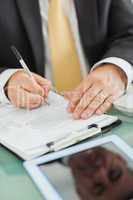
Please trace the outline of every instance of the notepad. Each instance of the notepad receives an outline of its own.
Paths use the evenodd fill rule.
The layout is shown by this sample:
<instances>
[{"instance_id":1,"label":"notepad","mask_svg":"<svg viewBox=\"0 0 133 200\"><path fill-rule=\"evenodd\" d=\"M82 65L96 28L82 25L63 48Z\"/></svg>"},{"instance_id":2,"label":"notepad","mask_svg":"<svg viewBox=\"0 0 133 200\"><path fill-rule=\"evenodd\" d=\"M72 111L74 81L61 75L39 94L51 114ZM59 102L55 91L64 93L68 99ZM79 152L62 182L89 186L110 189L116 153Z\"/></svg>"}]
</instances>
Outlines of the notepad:
<instances>
[{"instance_id":1,"label":"notepad","mask_svg":"<svg viewBox=\"0 0 133 200\"><path fill-rule=\"evenodd\" d=\"M67 112L67 108L68 102L61 96L51 91L48 97L49 105L45 105L45 104L41 107L35 110L28 110L15 108L13 105L8 105L0 104L0 143L4 145L23 159L28 160L49 152L55 149L47 144L56 144L59 140L60 148L55 147L59 150L62 148L61 141L71 141L66 144L65 142L65 147L73 144L74 143L79 142L78 137L74 142L74 135L77 131L80 141L82 140L82 130L83 132L83 140L97 134L100 132L100 127L102 127L112 123L117 120L117 117L112 116L108 115L94 116L87 120L74 120L71 114ZM87 127L92 124L97 124L98 128L87 131ZM81 129L81 135L80 131Z\"/></svg>"}]
</instances>

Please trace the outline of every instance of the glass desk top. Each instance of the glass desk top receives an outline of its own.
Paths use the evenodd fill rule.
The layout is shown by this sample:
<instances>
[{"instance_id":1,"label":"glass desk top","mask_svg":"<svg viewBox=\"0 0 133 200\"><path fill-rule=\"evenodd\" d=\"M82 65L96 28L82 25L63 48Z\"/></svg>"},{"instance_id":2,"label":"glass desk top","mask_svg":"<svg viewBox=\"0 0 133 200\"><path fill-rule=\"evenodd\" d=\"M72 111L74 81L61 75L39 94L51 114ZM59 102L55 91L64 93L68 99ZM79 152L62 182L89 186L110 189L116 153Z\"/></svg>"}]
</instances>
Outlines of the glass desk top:
<instances>
[{"instance_id":1,"label":"glass desk top","mask_svg":"<svg viewBox=\"0 0 133 200\"><path fill-rule=\"evenodd\" d=\"M22 163L24 163L20 159L10 152L3 147L0 147L0 199L5 200L12 200L10 199L17 200L43 200L43 198L41 194L24 169ZM133 118L129 118L115 111L114 111L110 114L119 115L119 116L123 121L122 125L116 128L109 133L107 134L116 134L131 146L133 147Z\"/></svg>"}]
</instances>

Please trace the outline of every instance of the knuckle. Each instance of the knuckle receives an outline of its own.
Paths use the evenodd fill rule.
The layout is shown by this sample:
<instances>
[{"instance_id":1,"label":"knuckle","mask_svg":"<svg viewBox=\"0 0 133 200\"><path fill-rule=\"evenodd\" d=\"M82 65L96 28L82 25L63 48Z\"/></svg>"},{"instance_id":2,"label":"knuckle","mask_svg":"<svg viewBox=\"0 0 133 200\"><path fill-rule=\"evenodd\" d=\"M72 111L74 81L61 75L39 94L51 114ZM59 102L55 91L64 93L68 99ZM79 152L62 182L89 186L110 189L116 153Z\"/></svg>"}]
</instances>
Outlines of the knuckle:
<instances>
[{"instance_id":1,"label":"knuckle","mask_svg":"<svg viewBox=\"0 0 133 200\"><path fill-rule=\"evenodd\" d=\"M106 111L110 106L110 104L106 102L103 106L102 109L102 110Z\"/></svg>"},{"instance_id":2,"label":"knuckle","mask_svg":"<svg viewBox=\"0 0 133 200\"><path fill-rule=\"evenodd\" d=\"M80 96L81 96L79 92L74 92L76 93L71 94L71 101L74 103L78 101L79 98L80 100Z\"/></svg>"},{"instance_id":3,"label":"knuckle","mask_svg":"<svg viewBox=\"0 0 133 200\"><path fill-rule=\"evenodd\" d=\"M41 88L37 86L33 88L34 93L39 95L43 96L43 92Z\"/></svg>"},{"instance_id":4,"label":"knuckle","mask_svg":"<svg viewBox=\"0 0 133 200\"><path fill-rule=\"evenodd\" d=\"M36 94L38 94L42 96L42 92L43 93L41 89L40 88L36 88Z\"/></svg>"},{"instance_id":5,"label":"knuckle","mask_svg":"<svg viewBox=\"0 0 133 200\"><path fill-rule=\"evenodd\" d=\"M98 94L97 101L98 103L102 103L106 98L106 95L101 95L103 94L99 95Z\"/></svg>"},{"instance_id":6,"label":"knuckle","mask_svg":"<svg viewBox=\"0 0 133 200\"><path fill-rule=\"evenodd\" d=\"M43 79L43 84L48 86L50 88L52 85L51 81L46 79Z\"/></svg>"},{"instance_id":7,"label":"knuckle","mask_svg":"<svg viewBox=\"0 0 133 200\"><path fill-rule=\"evenodd\" d=\"M86 107L87 101L87 99L85 98L83 98L82 101L81 101L79 106L82 108Z\"/></svg>"},{"instance_id":8,"label":"knuckle","mask_svg":"<svg viewBox=\"0 0 133 200\"><path fill-rule=\"evenodd\" d=\"M113 97L111 97L106 100L106 104L109 105L113 103Z\"/></svg>"},{"instance_id":9,"label":"knuckle","mask_svg":"<svg viewBox=\"0 0 133 200\"><path fill-rule=\"evenodd\" d=\"M94 111L97 107L98 105L94 103L89 106L89 110Z\"/></svg>"},{"instance_id":10,"label":"knuckle","mask_svg":"<svg viewBox=\"0 0 133 200\"><path fill-rule=\"evenodd\" d=\"M82 109L87 108L85 107L89 104L89 100L87 96L85 96L82 100L80 104L80 105Z\"/></svg>"},{"instance_id":11,"label":"knuckle","mask_svg":"<svg viewBox=\"0 0 133 200\"><path fill-rule=\"evenodd\" d=\"M111 107L111 103L107 101L98 109L102 112L101 113L107 112L106 111Z\"/></svg>"},{"instance_id":12,"label":"knuckle","mask_svg":"<svg viewBox=\"0 0 133 200\"><path fill-rule=\"evenodd\" d=\"M45 96L45 93L43 89L40 90L40 95L43 96Z\"/></svg>"},{"instance_id":13,"label":"knuckle","mask_svg":"<svg viewBox=\"0 0 133 200\"><path fill-rule=\"evenodd\" d=\"M105 112L105 108L106 107L102 106L98 109L98 113L99 111L101 115L102 114Z\"/></svg>"},{"instance_id":14,"label":"knuckle","mask_svg":"<svg viewBox=\"0 0 133 200\"><path fill-rule=\"evenodd\" d=\"M102 103L103 102L103 98L99 97L97 97L94 102L93 104L96 105L98 105Z\"/></svg>"},{"instance_id":15,"label":"knuckle","mask_svg":"<svg viewBox=\"0 0 133 200\"><path fill-rule=\"evenodd\" d=\"M81 104L81 105L78 106L78 111L84 110L85 106Z\"/></svg>"},{"instance_id":16,"label":"knuckle","mask_svg":"<svg viewBox=\"0 0 133 200\"><path fill-rule=\"evenodd\" d=\"M35 103L36 101L36 100L33 96L31 97L32 96L28 97L27 102L29 104Z\"/></svg>"},{"instance_id":17,"label":"knuckle","mask_svg":"<svg viewBox=\"0 0 133 200\"><path fill-rule=\"evenodd\" d=\"M90 92L89 91L86 97L86 101L90 102L95 96L95 92L93 91Z\"/></svg>"},{"instance_id":18,"label":"knuckle","mask_svg":"<svg viewBox=\"0 0 133 200\"><path fill-rule=\"evenodd\" d=\"M44 96L44 90L42 88L38 88L37 91L38 94L42 96Z\"/></svg>"}]
</instances>

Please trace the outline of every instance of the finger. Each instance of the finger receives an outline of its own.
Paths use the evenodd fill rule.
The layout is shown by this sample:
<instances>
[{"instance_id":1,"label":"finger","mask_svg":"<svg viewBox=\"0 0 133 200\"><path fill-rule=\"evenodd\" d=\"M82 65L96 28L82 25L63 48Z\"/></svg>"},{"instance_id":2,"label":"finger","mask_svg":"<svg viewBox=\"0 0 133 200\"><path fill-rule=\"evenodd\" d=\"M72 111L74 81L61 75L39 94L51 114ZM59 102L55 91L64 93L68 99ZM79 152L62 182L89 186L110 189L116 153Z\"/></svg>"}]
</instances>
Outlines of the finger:
<instances>
[{"instance_id":1,"label":"finger","mask_svg":"<svg viewBox=\"0 0 133 200\"><path fill-rule=\"evenodd\" d=\"M95 112L105 101L109 96L109 93L105 90L104 90L100 92L93 100L89 105L86 110L82 113L81 118L83 119L87 119L92 116Z\"/></svg>"},{"instance_id":2,"label":"finger","mask_svg":"<svg viewBox=\"0 0 133 200\"><path fill-rule=\"evenodd\" d=\"M73 112L76 106L79 102L82 97L88 89L92 86L92 82L91 79L88 79L84 81L80 84L80 86L76 88L77 89L73 91L69 94L66 95L70 98L69 99L70 103L69 102L68 109L69 112Z\"/></svg>"},{"instance_id":3,"label":"finger","mask_svg":"<svg viewBox=\"0 0 133 200\"><path fill-rule=\"evenodd\" d=\"M45 104L45 99L44 98L40 99L40 97L35 103L29 104L31 105L26 107L31 110L34 109L38 108Z\"/></svg>"},{"instance_id":4,"label":"finger","mask_svg":"<svg viewBox=\"0 0 133 200\"><path fill-rule=\"evenodd\" d=\"M23 74L22 78L21 79L18 83L17 85L15 82L14 86L18 85L24 89L25 90L34 94L38 94L42 96L44 96L44 91L42 87L35 81L37 80L33 80L35 79L30 77L26 74Z\"/></svg>"},{"instance_id":5,"label":"finger","mask_svg":"<svg viewBox=\"0 0 133 200\"><path fill-rule=\"evenodd\" d=\"M73 94L73 92L71 91L67 92L64 92L64 98L70 101Z\"/></svg>"},{"instance_id":6,"label":"finger","mask_svg":"<svg viewBox=\"0 0 133 200\"><path fill-rule=\"evenodd\" d=\"M49 85L50 86L51 85L51 81L48 80L39 75L35 74L33 74L34 77L37 82L42 86Z\"/></svg>"},{"instance_id":7,"label":"finger","mask_svg":"<svg viewBox=\"0 0 133 200\"><path fill-rule=\"evenodd\" d=\"M50 90L52 85L51 83L52 82L48 80L40 76L41 75L34 74L35 79L40 86L44 89L46 96L47 96Z\"/></svg>"},{"instance_id":8,"label":"finger","mask_svg":"<svg viewBox=\"0 0 133 200\"><path fill-rule=\"evenodd\" d=\"M34 80L28 80L27 82L22 84L22 88L28 92L32 93L33 94L37 94L43 97L45 96L45 93L43 88Z\"/></svg>"},{"instance_id":9,"label":"finger","mask_svg":"<svg viewBox=\"0 0 133 200\"><path fill-rule=\"evenodd\" d=\"M76 91L69 93L71 94L67 94L67 99L69 100L68 109L67 108L68 112L74 112L75 109L77 104L78 104L83 95L83 94L82 90L74 90Z\"/></svg>"},{"instance_id":10,"label":"finger","mask_svg":"<svg viewBox=\"0 0 133 200\"><path fill-rule=\"evenodd\" d=\"M26 91L21 88L18 90L17 88L16 93L16 98L13 100L15 105L20 108L26 108L31 109L36 108L41 106L43 100L43 96L42 98L41 96L37 94L33 94Z\"/></svg>"},{"instance_id":11,"label":"finger","mask_svg":"<svg viewBox=\"0 0 133 200\"><path fill-rule=\"evenodd\" d=\"M43 99L40 95L36 94L31 94L24 91L24 95L23 93L19 94L22 96L23 94L23 98L21 98L20 105L20 107L25 108L31 109L40 107L42 105Z\"/></svg>"},{"instance_id":12,"label":"finger","mask_svg":"<svg viewBox=\"0 0 133 200\"><path fill-rule=\"evenodd\" d=\"M39 103L39 102L32 104L29 106L28 104L27 109L31 110L36 109L40 107L44 104L44 103L43 99L42 102Z\"/></svg>"},{"instance_id":13,"label":"finger","mask_svg":"<svg viewBox=\"0 0 133 200\"><path fill-rule=\"evenodd\" d=\"M108 97L110 98L106 99L106 101L97 109L96 114L100 115L103 114L110 109L114 100L114 97Z\"/></svg>"},{"instance_id":14,"label":"finger","mask_svg":"<svg viewBox=\"0 0 133 200\"><path fill-rule=\"evenodd\" d=\"M81 117L81 115L91 102L99 93L102 89L98 84L94 84L84 95L81 99L78 105L77 105L75 110L74 111L73 115L75 119L77 119Z\"/></svg>"}]
</instances>

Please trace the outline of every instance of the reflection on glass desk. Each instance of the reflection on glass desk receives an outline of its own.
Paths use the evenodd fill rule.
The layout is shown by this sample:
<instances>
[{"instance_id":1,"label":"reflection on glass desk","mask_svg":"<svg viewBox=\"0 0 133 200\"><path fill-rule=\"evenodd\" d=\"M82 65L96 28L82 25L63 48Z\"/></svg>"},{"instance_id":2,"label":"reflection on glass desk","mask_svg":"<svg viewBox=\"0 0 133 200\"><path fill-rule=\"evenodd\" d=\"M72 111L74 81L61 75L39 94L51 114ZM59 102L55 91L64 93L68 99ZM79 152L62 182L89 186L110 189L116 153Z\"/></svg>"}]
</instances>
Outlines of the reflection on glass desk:
<instances>
[{"instance_id":1,"label":"reflection on glass desk","mask_svg":"<svg viewBox=\"0 0 133 200\"><path fill-rule=\"evenodd\" d=\"M11 153L7 150L5 148L1 147L0 152L0 199L5 200L12 200L10 199L17 200L43 200L43 198L41 194L31 179L26 172L22 165L23 161ZM120 118L124 120L123 124L115 129L110 133L108 134L116 134L131 146L133 147L133 118L129 118L118 113L119 112L114 111L110 114L112 114L120 116Z\"/></svg>"},{"instance_id":2,"label":"reflection on glass desk","mask_svg":"<svg viewBox=\"0 0 133 200\"><path fill-rule=\"evenodd\" d=\"M114 144L110 143L105 145L101 147L97 147L74 155L68 158L68 165L64 166L58 162L50 164L45 165L41 165L40 168L42 172L47 178L57 192L59 193L63 200L129 200L133 198L133 161L128 158L126 154L119 150Z\"/></svg>"}]
</instances>

